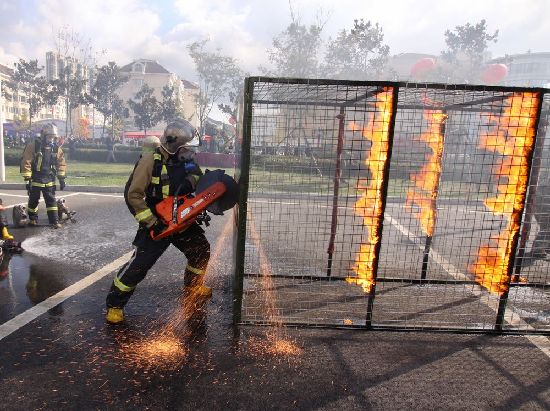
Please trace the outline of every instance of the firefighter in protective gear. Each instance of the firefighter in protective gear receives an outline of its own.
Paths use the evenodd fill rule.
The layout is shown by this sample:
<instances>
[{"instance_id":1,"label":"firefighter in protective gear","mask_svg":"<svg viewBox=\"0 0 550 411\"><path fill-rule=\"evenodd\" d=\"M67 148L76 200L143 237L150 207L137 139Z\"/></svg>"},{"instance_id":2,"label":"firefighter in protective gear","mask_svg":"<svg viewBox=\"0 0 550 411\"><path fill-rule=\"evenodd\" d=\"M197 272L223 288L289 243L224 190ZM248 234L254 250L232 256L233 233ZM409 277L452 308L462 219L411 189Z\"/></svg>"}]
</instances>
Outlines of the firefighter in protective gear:
<instances>
[{"instance_id":1,"label":"firefighter in protective gear","mask_svg":"<svg viewBox=\"0 0 550 411\"><path fill-rule=\"evenodd\" d=\"M143 153L133 169L125 188L125 198L127 206L139 224L138 230L133 243L135 249L132 257L117 273L106 299L107 311L106 321L110 323L118 323L124 320L123 308L130 298L139 282L143 280L149 270L171 243L187 257L187 265L184 271L184 282L186 298L206 301L212 294L211 289L203 284L206 270L210 255L210 245L201 227L196 223L183 231L163 239L155 240L151 237L151 229L156 234L162 232L165 227L161 220L155 215L155 205L168 196L192 194L202 171L194 159L194 152L185 147L195 136L196 130L186 120L175 120L168 124L160 141L160 146L151 150L156 144L153 140L150 147L145 147Z\"/></svg>"},{"instance_id":2,"label":"firefighter in protective gear","mask_svg":"<svg viewBox=\"0 0 550 411\"><path fill-rule=\"evenodd\" d=\"M56 189L55 178L58 178L61 191L65 188L66 163L63 151L57 144L58 136L57 127L51 123L45 125L40 132L40 136L26 146L21 161L20 172L26 183L27 191L29 196L28 205L29 225L36 226L38 222L38 205L41 193L45 200L48 218L50 224L53 228L57 228L61 227L58 220L58 208L56 203L55 192Z\"/></svg>"}]
</instances>

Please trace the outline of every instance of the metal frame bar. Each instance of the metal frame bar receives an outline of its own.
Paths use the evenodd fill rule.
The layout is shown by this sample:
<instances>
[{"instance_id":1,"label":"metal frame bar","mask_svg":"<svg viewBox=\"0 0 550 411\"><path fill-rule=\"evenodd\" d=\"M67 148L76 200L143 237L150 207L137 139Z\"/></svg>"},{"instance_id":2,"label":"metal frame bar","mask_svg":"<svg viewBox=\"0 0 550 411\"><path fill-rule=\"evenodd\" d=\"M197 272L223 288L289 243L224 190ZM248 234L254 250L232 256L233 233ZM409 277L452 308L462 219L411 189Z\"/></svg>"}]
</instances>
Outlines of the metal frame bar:
<instances>
[{"instance_id":1,"label":"metal frame bar","mask_svg":"<svg viewBox=\"0 0 550 411\"><path fill-rule=\"evenodd\" d=\"M501 331L496 331L492 329L470 328L440 327L409 327L386 325L372 325L368 327L364 325L326 324L309 324L294 322L287 322L279 323L263 321L262 322L246 321L241 321L237 325L250 326L284 326L298 328L336 329L358 330L381 331L410 332L417 332L421 331L430 332L436 332L462 334L479 334L500 335L504 334L509 335L537 335L550 336L550 330L526 330L508 329Z\"/></svg>"},{"instance_id":2,"label":"metal frame bar","mask_svg":"<svg viewBox=\"0 0 550 411\"><path fill-rule=\"evenodd\" d=\"M444 285L448 284L455 285L474 285L479 286L478 282L474 280L457 280L435 279L404 278L392 277L377 277L377 282L382 283L386 282L391 283L417 284L419 285L436 284L440 284ZM297 275L271 274L270 278L277 278L295 280L320 281L346 281L347 277L333 276L319 276ZM510 287L543 288L550 288L550 283L528 282L511 282ZM257 274L248 274L244 273L244 278L257 278Z\"/></svg>"},{"instance_id":3,"label":"metal frame bar","mask_svg":"<svg viewBox=\"0 0 550 411\"><path fill-rule=\"evenodd\" d=\"M244 88L243 126L242 133L241 158L239 182L239 195L236 239L235 252L235 267L233 287L233 315L234 323L238 323L241 318L243 290L245 253L247 210L247 203L249 183L250 168L252 115L252 102L254 86L254 81L246 78Z\"/></svg>"},{"instance_id":4,"label":"metal frame bar","mask_svg":"<svg viewBox=\"0 0 550 411\"><path fill-rule=\"evenodd\" d=\"M517 254L517 250L519 242L520 229L513 236L507 270L507 276L508 280L506 290L500 295L499 300L497 314L495 324L495 331L500 332L502 331L504 323L504 318L509 294L510 284L512 279L514 268L515 259ZM535 150L537 137L537 132L539 124L543 101L543 93L537 93L539 99L538 104L534 127L535 132L533 144L530 151L527 155L527 176L531 175L531 169L533 161L533 155ZM528 185L526 185L524 195L523 201L521 205L521 210L516 210L515 213L519 213L519 219L521 225L521 217L524 211L526 203Z\"/></svg>"},{"instance_id":5,"label":"metal frame bar","mask_svg":"<svg viewBox=\"0 0 550 411\"><path fill-rule=\"evenodd\" d=\"M373 266L373 283L368 298L366 318L366 325L369 329L372 325L372 320L374 299L376 294L376 285L379 262L379 258L382 241L382 236L384 221L384 214L386 205L389 179L390 166L393 146L393 142L395 127L395 123L397 112L397 108L399 93L399 87L392 87L392 97L391 118L388 127L388 145L387 158L383 170L383 177L381 191L382 200L381 203L380 217L377 228L377 236L379 240L375 246Z\"/></svg>"},{"instance_id":6,"label":"metal frame bar","mask_svg":"<svg viewBox=\"0 0 550 411\"><path fill-rule=\"evenodd\" d=\"M341 176L341 160L344 142L344 131L345 111L344 107L341 106L340 113L337 117L339 121L338 134L337 151L334 180L333 199L333 206L331 220L331 230L328 248L327 251L328 255L327 268L327 277L331 277L333 255L334 251L334 243L336 235L338 212L338 201L339 187Z\"/></svg>"}]
</instances>

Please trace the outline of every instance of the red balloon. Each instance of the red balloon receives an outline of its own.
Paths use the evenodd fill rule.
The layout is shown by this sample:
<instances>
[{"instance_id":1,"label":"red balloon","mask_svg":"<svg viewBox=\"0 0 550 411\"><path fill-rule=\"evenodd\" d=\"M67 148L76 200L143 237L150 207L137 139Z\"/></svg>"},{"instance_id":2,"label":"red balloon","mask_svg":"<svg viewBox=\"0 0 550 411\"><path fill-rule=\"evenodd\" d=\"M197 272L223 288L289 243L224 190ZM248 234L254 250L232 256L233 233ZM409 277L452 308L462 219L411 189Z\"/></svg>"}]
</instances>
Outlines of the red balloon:
<instances>
[{"instance_id":1,"label":"red balloon","mask_svg":"<svg viewBox=\"0 0 550 411\"><path fill-rule=\"evenodd\" d=\"M493 84L497 83L501 80L507 75L508 69L506 65L502 64L489 64L484 70L481 75L482 81L488 84Z\"/></svg>"},{"instance_id":2,"label":"red balloon","mask_svg":"<svg viewBox=\"0 0 550 411\"><path fill-rule=\"evenodd\" d=\"M436 65L436 61L432 58L423 58L419 60L411 67L411 75L413 76L417 76L425 73L430 70L432 70Z\"/></svg>"}]
</instances>

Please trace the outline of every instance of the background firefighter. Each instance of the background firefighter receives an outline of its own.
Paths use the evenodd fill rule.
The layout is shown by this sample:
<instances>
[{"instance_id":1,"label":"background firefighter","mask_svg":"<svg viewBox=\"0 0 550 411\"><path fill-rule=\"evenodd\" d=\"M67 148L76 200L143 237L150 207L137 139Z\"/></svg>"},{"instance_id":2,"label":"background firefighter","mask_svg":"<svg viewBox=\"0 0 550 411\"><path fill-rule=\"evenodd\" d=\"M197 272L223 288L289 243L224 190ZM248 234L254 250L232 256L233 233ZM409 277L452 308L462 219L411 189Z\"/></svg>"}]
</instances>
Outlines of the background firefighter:
<instances>
[{"instance_id":1,"label":"background firefighter","mask_svg":"<svg viewBox=\"0 0 550 411\"><path fill-rule=\"evenodd\" d=\"M123 266L116 275L106 300L107 308L106 320L110 323L120 323L124 318L123 308L130 298L139 282L143 280L149 270L171 243L187 257L187 265L184 272L185 293L189 299L208 299L212 293L211 289L203 285L204 277L210 254L210 246L201 227L196 222L184 231L159 240L153 240L150 233L152 229L155 235L163 231L165 225L155 214L155 205L167 196L193 194L202 171L194 160L194 152L184 146L193 139L196 131L186 120L176 120L168 124L160 141L160 146L152 150L145 149L128 180L125 189L125 198L127 206L139 224L138 230L133 243L135 249L130 261Z\"/></svg>"},{"instance_id":2,"label":"background firefighter","mask_svg":"<svg viewBox=\"0 0 550 411\"><path fill-rule=\"evenodd\" d=\"M53 228L57 228L61 227L58 220L58 208L56 203L55 192L56 188L55 181L56 175L59 181L61 191L65 188L65 183L66 163L63 151L57 144L58 136L57 127L51 123L45 125L42 129L39 137L25 147L21 161L20 171L26 183L27 191L29 196L28 205L29 225L36 226L38 222L38 205L41 192L44 198L49 222Z\"/></svg>"}]
</instances>

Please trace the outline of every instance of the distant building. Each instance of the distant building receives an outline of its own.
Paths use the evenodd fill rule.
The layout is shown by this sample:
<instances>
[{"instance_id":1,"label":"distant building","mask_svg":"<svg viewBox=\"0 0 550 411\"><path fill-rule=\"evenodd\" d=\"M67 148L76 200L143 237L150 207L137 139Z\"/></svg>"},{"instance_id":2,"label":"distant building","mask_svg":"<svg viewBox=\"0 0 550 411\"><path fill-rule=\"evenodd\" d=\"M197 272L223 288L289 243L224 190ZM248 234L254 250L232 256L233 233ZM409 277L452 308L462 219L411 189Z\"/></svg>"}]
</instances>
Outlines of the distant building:
<instances>
[{"instance_id":1,"label":"distant building","mask_svg":"<svg viewBox=\"0 0 550 411\"><path fill-rule=\"evenodd\" d=\"M182 103L183 117L187 120L194 126L198 128L199 124L199 120L197 110L197 101L200 89L198 85L189 81L182 79L181 82L183 86L183 99Z\"/></svg>"},{"instance_id":2,"label":"distant building","mask_svg":"<svg viewBox=\"0 0 550 411\"><path fill-rule=\"evenodd\" d=\"M545 87L550 84L550 52L539 52L535 53L529 53L509 55L491 60L487 63L500 63L505 64L508 68L508 73L503 80L503 84L509 86L540 87Z\"/></svg>"},{"instance_id":3,"label":"distant building","mask_svg":"<svg viewBox=\"0 0 550 411\"><path fill-rule=\"evenodd\" d=\"M164 86L171 86L174 88L176 97L180 103L179 109L183 118L188 120L196 127L198 123L198 116L196 112L196 107L194 95L198 94L198 87L192 83L181 79L175 74L171 72L154 60L139 59L122 67L120 71L128 77L128 81L117 90L120 97L127 106L128 99L135 99L135 95L142 87L145 84L154 89L154 95L158 101L162 101L162 90ZM129 110L130 117L125 120L125 129L130 130L129 133L136 130L133 113ZM161 130L166 126L166 122L159 122L151 131L153 132Z\"/></svg>"},{"instance_id":4,"label":"distant building","mask_svg":"<svg viewBox=\"0 0 550 411\"><path fill-rule=\"evenodd\" d=\"M4 121L8 122L20 121L29 122L29 105L27 101L27 97L24 93L18 92L20 93L14 92L11 96L3 95L1 106ZM33 122L35 122L46 119L55 119L64 120L65 116L64 105L59 102L56 105L43 107L33 118ZM14 69L0 63L0 76L4 85L10 81L14 73Z\"/></svg>"}]
</instances>

